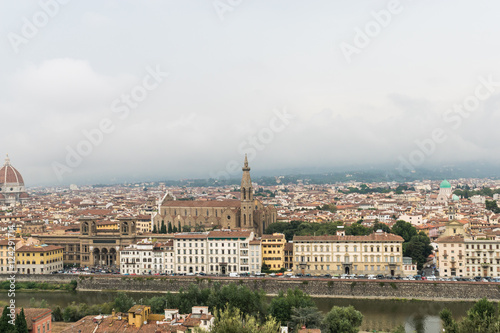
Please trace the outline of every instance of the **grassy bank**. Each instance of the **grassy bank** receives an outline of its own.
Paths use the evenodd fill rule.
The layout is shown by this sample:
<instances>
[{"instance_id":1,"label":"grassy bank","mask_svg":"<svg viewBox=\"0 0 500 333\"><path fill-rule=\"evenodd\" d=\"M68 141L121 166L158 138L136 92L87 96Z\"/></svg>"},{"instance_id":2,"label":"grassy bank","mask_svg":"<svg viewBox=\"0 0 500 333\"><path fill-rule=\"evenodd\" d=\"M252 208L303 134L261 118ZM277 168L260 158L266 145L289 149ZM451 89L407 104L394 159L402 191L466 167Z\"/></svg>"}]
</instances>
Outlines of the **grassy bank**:
<instances>
[{"instance_id":1,"label":"grassy bank","mask_svg":"<svg viewBox=\"0 0 500 333\"><path fill-rule=\"evenodd\" d=\"M64 291L71 291L76 290L77 284L77 280L72 280L68 283L58 283L36 282L16 282L15 287L16 291L20 291L27 290L34 291L38 290L43 291L51 291L51 290L55 291L59 290ZM9 281L2 281L0 284L0 290L9 290L11 285Z\"/></svg>"}]
</instances>

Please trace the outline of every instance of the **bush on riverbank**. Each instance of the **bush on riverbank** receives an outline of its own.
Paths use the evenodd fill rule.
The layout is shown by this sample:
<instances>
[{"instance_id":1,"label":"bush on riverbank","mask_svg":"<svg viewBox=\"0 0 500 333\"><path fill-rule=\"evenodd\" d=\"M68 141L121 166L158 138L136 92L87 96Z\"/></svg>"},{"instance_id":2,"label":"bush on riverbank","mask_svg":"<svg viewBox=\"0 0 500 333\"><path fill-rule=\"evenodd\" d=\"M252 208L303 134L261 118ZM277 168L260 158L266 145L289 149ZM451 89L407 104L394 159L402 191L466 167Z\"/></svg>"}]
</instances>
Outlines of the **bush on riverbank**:
<instances>
[{"instance_id":1,"label":"bush on riverbank","mask_svg":"<svg viewBox=\"0 0 500 333\"><path fill-rule=\"evenodd\" d=\"M484 298L475 303L473 307L468 311L466 316L459 322L455 321L450 310L445 309L440 312L440 317L443 322L444 331L454 333L492 333L500 331L500 321L499 312L496 305Z\"/></svg>"},{"instance_id":2,"label":"bush on riverbank","mask_svg":"<svg viewBox=\"0 0 500 333\"><path fill-rule=\"evenodd\" d=\"M72 291L76 289L77 285L77 281L72 279L70 283L58 283L36 282L15 282L15 290L61 290ZM2 281L0 284L0 290L10 290L10 281Z\"/></svg>"}]
</instances>

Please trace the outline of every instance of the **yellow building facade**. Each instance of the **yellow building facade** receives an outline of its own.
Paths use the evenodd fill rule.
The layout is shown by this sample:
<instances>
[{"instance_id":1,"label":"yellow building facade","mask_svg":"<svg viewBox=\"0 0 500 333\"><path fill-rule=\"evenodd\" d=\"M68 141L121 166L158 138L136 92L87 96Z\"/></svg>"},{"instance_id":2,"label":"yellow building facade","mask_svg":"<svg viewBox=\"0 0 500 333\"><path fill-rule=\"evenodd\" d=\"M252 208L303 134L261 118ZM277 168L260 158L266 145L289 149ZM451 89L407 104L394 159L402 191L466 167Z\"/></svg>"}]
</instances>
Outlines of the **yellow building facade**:
<instances>
[{"instance_id":1,"label":"yellow building facade","mask_svg":"<svg viewBox=\"0 0 500 333\"><path fill-rule=\"evenodd\" d=\"M63 269L63 247L51 245L47 245L35 246L31 245L29 246L23 246L16 250L16 269L18 274L48 274Z\"/></svg>"},{"instance_id":2,"label":"yellow building facade","mask_svg":"<svg viewBox=\"0 0 500 333\"><path fill-rule=\"evenodd\" d=\"M261 240L262 258L262 262L272 270L280 270L281 268L285 268L285 248L286 240L284 234L276 233L270 235L263 235Z\"/></svg>"}]
</instances>

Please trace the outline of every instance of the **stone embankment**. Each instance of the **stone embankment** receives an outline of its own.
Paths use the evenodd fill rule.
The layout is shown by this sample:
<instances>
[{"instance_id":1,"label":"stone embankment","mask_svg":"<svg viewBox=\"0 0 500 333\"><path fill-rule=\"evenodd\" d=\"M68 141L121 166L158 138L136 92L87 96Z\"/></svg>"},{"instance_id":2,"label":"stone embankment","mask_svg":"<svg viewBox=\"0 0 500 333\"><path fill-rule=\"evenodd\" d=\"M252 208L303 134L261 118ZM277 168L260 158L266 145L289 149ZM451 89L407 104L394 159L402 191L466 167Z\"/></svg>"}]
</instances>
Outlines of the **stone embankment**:
<instances>
[{"instance_id":1,"label":"stone embankment","mask_svg":"<svg viewBox=\"0 0 500 333\"><path fill-rule=\"evenodd\" d=\"M56 274L54 275L16 275L16 281L23 282L29 281L55 283L68 283L72 280L77 280L78 284L77 290L84 291L94 290L117 291L157 292L177 292L182 288L186 289L193 283L203 287L208 287L217 282L224 284L233 283L246 285L251 289L261 289L270 295L274 295L281 291L296 287L313 296L318 297L375 298L408 299L439 300L477 300L485 297L491 300L500 301L500 283L410 281L394 280L356 280L322 279L248 278L206 277L195 277L177 276L173 277L153 276L87 275L72 275ZM0 275L1 280L7 279L8 275Z\"/></svg>"}]
</instances>

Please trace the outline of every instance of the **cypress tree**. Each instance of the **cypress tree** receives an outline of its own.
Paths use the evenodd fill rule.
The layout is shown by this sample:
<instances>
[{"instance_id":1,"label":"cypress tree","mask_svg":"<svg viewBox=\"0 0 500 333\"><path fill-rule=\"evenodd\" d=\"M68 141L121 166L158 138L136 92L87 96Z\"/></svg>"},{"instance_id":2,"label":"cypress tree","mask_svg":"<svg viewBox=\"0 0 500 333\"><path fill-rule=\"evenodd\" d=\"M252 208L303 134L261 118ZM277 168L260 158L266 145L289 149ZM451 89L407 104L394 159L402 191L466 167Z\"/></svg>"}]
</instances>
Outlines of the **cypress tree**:
<instances>
[{"instance_id":1,"label":"cypress tree","mask_svg":"<svg viewBox=\"0 0 500 333\"><path fill-rule=\"evenodd\" d=\"M153 228L153 231L152 232L156 234L157 232L157 230L156 223Z\"/></svg>"},{"instance_id":2,"label":"cypress tree","mask_svg":"<svg viewBox=\"0 0 500 333\"><path fill-rule=\"evenodd\" d=\"M168 233L172 233L173 231L171 222L168 222Z\"/></svg>"},{"instance_id":3,"label":"cypress tree","mask_svg":"<svg viewBox=\"0 0 500 333\"><path fill-rule=\"evenodd\" d=\"M15 326L10 324L8 321L12 319L8 316L10 312L7 306L5 306L3 310L2 315L0 319L0 332L15 332Z\"/></svg>"},{"instance_id":4,"label":"cypress tree","mask_svg":"<svg viewBox=\"0 0 500 333\"><path fill-rule=\"evenodd\" d=\"M16 317L15 324L16 332L19 333L28 333L28 328L23 308L22 307L20 312Z\"/></svg>"}]
</instances>

